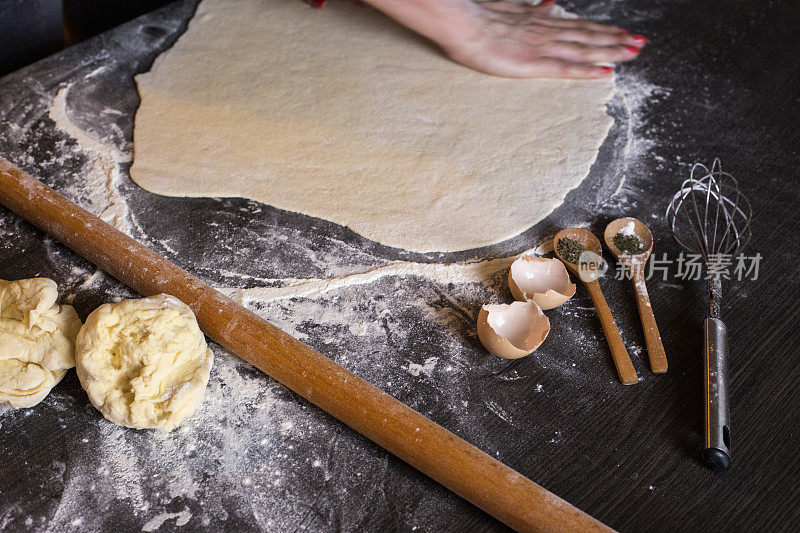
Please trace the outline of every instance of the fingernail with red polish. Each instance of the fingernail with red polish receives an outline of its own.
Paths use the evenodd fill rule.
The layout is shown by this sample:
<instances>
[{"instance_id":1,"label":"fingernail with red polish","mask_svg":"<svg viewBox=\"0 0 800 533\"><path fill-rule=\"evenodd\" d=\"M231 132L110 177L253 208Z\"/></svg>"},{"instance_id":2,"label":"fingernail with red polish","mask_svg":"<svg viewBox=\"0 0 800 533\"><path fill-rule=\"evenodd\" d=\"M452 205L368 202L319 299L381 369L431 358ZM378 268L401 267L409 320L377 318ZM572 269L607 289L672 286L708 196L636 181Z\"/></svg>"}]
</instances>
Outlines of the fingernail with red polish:
<instances>
[{"instance_id":1,"label":"fingernail with red polish","mask_svg":"<svg viewBox=\"0 0 800 533\"><path fill-rule=\"evenodd\" d=\"M626 50L632 53L636 54L640 53L640 49L634 46L625 46Z\"/></svg>"},{"instance_id":2,"label":"fingernail with red polish","mask_svg":"<svg viewBox=\"0 0 800 533\"><path fill-rule=\"evenodd\" d=\"M603 74L609 74L613 72L614 70L614 68L609 66L602 66L601 65L600 70Z\"/></svg>"},{"instance_id":3,"label":"fingernail with red polish","mask_svg":"<svg viewBox=\"0 0 800 533\"><path fill-rule=\"evenodd\" d=\"M646 43L649 40L643 35L632 35L632 38L635 43L642 44Z\"/></svg>"},{"instance_id":4,"label":"fingernail with red polish","mask_svg":"<svg viewBox=\"0 0 800 533\"><path fill-rule=\"evenodd\" d=\"M312 5L317 8L322 8L326 2L326 0L312 0Z\"/></svg>"},{"instance_id":5,"label":"fingernail with red polish","mask_svg":"<svg viewBox=\"0 0 800 533\"><path fill-rule=\"evenodd\" d=\"M543 5L550 4L555 2L555 0L541 0L541 2L537 5Z\"/></svg>"}]
</instances>

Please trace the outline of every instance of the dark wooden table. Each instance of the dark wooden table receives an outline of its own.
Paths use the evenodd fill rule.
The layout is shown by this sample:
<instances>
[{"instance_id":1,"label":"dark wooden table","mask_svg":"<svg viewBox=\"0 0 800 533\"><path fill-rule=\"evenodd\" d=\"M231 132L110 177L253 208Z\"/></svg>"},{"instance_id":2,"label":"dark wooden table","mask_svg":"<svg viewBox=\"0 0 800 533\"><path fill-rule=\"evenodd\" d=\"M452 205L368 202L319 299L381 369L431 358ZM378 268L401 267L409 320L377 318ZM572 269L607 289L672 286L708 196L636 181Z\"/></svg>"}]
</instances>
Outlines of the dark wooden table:
<instances>
[{"instance_id":1,"label":"dark wooden table","mask_svg":"<svg viewBox=\"0 0 800 533\"><path fill-rule=\"evenodd\" d=\"M265 279L324 278L386 265L395 260L430 263L497 257L521 252L561 227L587 222L597 234L616 216L636 216L652 226L656 254L679 255L662 218L669 198L696 160L709 164L716 157L740 180L754 207L753 238L745 252L763 256L757 279L726 280L723 316L729 327L733 466L725 475L713 474L698 463L702 427L701 326L705 303L702 283L668 277L649 282L670 365L669 373L658 377L649 371L630 284L608 279L602 283L642 379L638 386L619 386L587 294L581 289L570 303L550 313L554 331L536 355L510 364L485 355L475 338L474 321L482 301L510 301L500 273L479 284L449 284L430 279L388 277L317 298L300 297L255 308L303 337L308 343L612 527L626 531L797 531L800 527L800 372L798 366L800 271L798 267L800 119L800 13L791 2L569 2L574 11L602 22L613 22L652 37L640 59L619 69L619 92L609 109L617 121L590 175L551 216L524 234L499 245L455 254L415 254L382 247L333 224L237 199L175 199L146 194L129 180L125 161L116 184L133 217L132 235L209 282L230 287L263 285ZM93 411L73 372L37 408L20 411L0 410L0 530L115 530L148 528L200 530L495 530L503 526L214 345L217 362L204 406L181 430L167 436L112 427ZM76 125L122 153L129 153L138 98L132 78L175 40L194 10L193 1L168 6L0 80L0 153L77 201L92 158L47 115L57 91L69 87L66 103ZM114 280L93 272L92 266L0 207L0 279L50 276L83 317L103 301L134 295ZM408 372L408 363L422 364L431 357L438 358L427 372ZM335 321L331 313L358 319L354 329ZM318 311L318 321L302 318L295 309Z\"/></svg>"}]
</instances>

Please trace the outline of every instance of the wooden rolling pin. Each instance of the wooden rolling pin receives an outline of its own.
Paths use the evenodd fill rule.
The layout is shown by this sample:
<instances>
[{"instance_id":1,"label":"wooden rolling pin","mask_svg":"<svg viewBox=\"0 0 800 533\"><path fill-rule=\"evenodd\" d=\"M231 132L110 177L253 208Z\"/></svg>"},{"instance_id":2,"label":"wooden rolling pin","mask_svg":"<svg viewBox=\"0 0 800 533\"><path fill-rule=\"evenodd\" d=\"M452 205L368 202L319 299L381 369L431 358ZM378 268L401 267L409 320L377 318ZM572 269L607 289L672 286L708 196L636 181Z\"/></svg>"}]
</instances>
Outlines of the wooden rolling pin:
<instances>
[{"instance_id":1,"label":"wooden rolling pin","mask_svg":"<svg viewBox=\"0 0 800 533\"><path fill-rule=\"evenodd\" d=\"M106 272L145 296L168 292L192 308L203 331L215 341L422 472L518 531L610 531L606 526L340 366L144 246L120 232L0 157L0 203L62 242Z\"/></svg>"}]
</instances>

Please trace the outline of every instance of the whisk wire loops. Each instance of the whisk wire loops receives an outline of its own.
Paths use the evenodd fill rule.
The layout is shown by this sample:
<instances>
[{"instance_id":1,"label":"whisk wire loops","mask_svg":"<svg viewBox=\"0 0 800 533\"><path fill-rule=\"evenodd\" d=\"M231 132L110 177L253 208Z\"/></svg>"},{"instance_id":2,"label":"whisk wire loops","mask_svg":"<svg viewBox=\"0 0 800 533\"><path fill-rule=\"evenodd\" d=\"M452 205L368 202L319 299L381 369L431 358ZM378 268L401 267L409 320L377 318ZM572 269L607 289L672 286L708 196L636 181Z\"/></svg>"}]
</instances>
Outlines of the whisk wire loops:
<instances>
[{"instance_id":1,"label":"whisk wire loops","mask_svg":"<svg viewBox=\"0 0 800 533\"><path fill-rule=\"evenodd\" d=\"M738 181L730 174L722 171L720 160L715 159L710 170L702 163L694 163L689 178L683 181L680 189L673 197L667 209L667 220L676 241L684 248L703 257L704 262L708 263L710 258L733 254L747 243L751 234L750 223L752 216L752 209L748 200L741 192Z\"/></svg>"}]
</instances>

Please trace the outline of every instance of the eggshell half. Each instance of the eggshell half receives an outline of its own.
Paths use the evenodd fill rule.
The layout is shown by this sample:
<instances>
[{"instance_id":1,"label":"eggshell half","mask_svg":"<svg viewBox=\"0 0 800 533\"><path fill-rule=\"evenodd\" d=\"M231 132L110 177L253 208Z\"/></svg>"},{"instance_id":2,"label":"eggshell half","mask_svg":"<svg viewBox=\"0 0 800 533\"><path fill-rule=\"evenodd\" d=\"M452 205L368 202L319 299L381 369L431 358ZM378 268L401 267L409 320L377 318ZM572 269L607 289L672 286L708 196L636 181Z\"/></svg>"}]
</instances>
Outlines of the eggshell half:
<instances>
[{"instance_id":1,"label":"eggshell half","mask_svg":"<svg viewBox=\"0 0 800 533\"><path fill-rule=\"evenodd\" d=\"M563 263L558 258L551 258L528 256L522 256L513 262L510 268L508 281L511 292L516 300L521 301L533 300L541 309L546 310L560 306L572 297L576 290L576 285L571 282L567 271Z\"/></svg>"},{"instance_id":2,"label":"eggshell half","mask_svg":"<svg viewBox=\"0 0 800 533\"><path fill-rule=\"evenodd\" d=\"M540 307L532 301L507 304L484 305L479 312L477 326L479 338L486 349L496 356L507 359L516 359L530 354L540 346L547 336L550 330L549 320L543 313Z\"/></svg>"}]
</instances>

